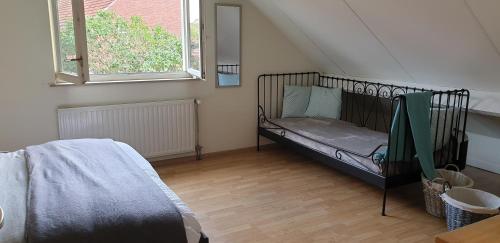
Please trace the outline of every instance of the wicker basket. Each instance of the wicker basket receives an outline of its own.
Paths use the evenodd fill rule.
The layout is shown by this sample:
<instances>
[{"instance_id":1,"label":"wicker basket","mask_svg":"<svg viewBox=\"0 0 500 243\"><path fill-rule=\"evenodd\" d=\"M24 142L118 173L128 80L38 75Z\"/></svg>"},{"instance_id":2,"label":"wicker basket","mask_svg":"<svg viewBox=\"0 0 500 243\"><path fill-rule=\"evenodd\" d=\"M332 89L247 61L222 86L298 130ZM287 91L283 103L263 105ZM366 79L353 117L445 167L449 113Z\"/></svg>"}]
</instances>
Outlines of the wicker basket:
<instances>
[{"instance_id":1,"label":"wicker basket","mask_svg":"<svg viewBox=\"0 0 500 243\"><path fill-rule=\"evenodd\" d=\"M492 194L480 190L468 188L461 188L457 187L449 190L445 193L441 195L445 204L448 231L451 231L464 226L499 214L500 208L500 198Z\"/></svg>"},{"instance_id":2,"label":"wicker basket","mask_svg":"<svg viewBox=\"0 0 500 243\"><path fill-rule=\"evenodd\" d=\"M461 187L472 188L474 184L473 180L463 174L459 172L459 168L452 164L445 165L445 169L437 169L438 177L434 178L432 181L427 179L422 173L421 177L423 188L424 196L426 208L426 211L430 214L436 217L443 218L445 217L445 211L443 202L440 196L448 189L455 187ZM456 171L447 170L450 166L456 169Z\"/></svg>"}]
</instances>

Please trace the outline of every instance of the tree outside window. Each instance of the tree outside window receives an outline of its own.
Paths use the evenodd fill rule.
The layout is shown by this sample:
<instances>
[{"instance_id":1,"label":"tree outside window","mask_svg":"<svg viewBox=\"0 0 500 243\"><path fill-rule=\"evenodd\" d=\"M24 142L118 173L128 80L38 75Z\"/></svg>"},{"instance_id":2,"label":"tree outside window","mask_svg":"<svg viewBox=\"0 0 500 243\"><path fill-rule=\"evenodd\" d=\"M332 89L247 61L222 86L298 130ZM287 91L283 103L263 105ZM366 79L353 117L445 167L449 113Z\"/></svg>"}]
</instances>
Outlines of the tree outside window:
<instances>
[{"instance_id":1,"label":"tree outside window","mask_svg":"<svg viewBox=\"0 0 500 243\"><path fill-rule=\"evenodd\" d=\"M89 69L91 74L137 73L172 72L182 71L183 67L182 44L180 39L173 34L168 32L164 27L160 26L149 27L141 17L137 16L133 16L129 19L118 15L110 11L102 10L91 16L86 16L88 58L89 62ZM70 20L61 24L60 38L61 52L62 57L69 59L74 58L74 49L75 37L74 33L73 22ZM76 72L76 66L71 62L62 62L63 70L71 72Z\"/></svg>"}]
</instances>

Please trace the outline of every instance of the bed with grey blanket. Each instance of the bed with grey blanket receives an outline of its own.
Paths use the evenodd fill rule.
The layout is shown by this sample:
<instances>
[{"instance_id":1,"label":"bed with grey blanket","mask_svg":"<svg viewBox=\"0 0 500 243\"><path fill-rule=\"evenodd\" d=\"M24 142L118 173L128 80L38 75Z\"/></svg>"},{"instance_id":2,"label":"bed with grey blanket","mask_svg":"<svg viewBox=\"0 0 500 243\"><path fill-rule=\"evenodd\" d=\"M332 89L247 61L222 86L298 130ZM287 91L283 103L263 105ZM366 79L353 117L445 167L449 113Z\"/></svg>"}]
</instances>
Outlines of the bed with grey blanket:
<instances>
[{"instance_id":1,"label":"bed with grey blanket","mask_svg":"<svg viewBox=\"0 0 500 243\"><path fill-rule=\"evenodd\" d=\"M351 153L346 153L342 152L342 161L352 165L378 174L382 173L381 167L373 163L370 157L373 153L381 152L387 150L387 134L362 127L358 127L351 123L335 119L323 118L284 118L280 119L274 119L267 123L263 124L263 127L267 127L272 132L278 134L282 134L282 129L274 129L275 124L288 129L294 132L286 132L282 135L291 140L325 154L331 157L336 157L338 153L336 148L342 148L342 151L348 151Z\"/></svg>"},{"instance_id":2,"label":"bed with grey blanket","mask_svg":"<svg viewBox=\"0 0 500 243\"><path fill-rule=\"evenodd\" d=\"M260 125L271 132L279 135L333 158L340 158L341 161L370 172L383 175L382 165L374 163L372 159L372 155L383 154L387 150L388 138L388 134L357 126L355 124L340 120L328 118L282 118L278 119L273 119ZM398 171L398 163L390 163L388 167L390 171ZM439 149L434 152L435 157L441 154ZM278 127L289 129L285 132ZM448 138L451 134L445 134ZM437 146L443 146L442 144Z\"/></svg>"},{"instance_id":3,"label":"bed with grey blanket","mask_svg":"<svg viewBox=\"0 0 500 243\"><path fill-rule=\"evenodd\" d=\"M123 242L187 242L182 217L175 205L145 172L111 140L85 139L50 142L46 144L28 147L26 153L29 180L27 198L26 233L28 242Z\"/></svg>"}]
</instances>

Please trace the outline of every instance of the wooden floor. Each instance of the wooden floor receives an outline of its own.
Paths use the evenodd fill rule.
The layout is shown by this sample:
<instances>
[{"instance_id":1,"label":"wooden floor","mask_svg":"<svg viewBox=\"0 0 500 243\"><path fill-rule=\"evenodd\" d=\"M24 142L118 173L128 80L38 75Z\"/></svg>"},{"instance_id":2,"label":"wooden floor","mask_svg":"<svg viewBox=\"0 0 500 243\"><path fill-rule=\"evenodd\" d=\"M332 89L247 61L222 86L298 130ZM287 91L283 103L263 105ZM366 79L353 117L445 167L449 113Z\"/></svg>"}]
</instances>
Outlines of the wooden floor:
<instances>
[{"instance_id":1,"label":"wooden floor","mask_svg":"<svg viewBox=\"0 0 500 243\"><path fill-rule=\"evenodd\" d=\"M268 148L258 153L253 150L249 150L209 156L201 161L184 161L173 164L157 166L156 169L165 182L188 204L197 215L205 232L213 243L224 242L405 242L433 242L435 234L446 231L445 221L430 216L425 212L420 185L415 184L395 189L389 191L386 217L380 216L382 191L355 178L343 174L302 156L281 148Z\"/></svg>"}]
</instances>

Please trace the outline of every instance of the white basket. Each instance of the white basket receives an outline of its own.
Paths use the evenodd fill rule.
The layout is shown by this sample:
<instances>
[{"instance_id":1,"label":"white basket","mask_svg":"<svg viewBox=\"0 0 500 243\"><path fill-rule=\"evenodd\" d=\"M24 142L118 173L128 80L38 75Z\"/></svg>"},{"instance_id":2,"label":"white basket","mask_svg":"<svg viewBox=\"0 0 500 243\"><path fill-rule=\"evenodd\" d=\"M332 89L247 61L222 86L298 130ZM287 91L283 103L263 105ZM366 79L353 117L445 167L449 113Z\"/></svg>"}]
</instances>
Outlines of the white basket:
<instances>
[{"instance_id":1,"label":"white basket","mask_svg":"<svg viewBox=\"0 0 500 243\"><path fill-rule=\"evenodd\" d=\"M455 187L443 194L441 196L445 202L459 209L479 214L490 214L494 215L499 213L500 203L500 198L490 193L483 191L475 189L467 188Z\"/></svg>"},{"instance_id":2,"label":"white basket","mask_svg":"<svg viewBox=\"0 0 500 243\"><path fill-rule=\"evenodd\" d=\"M460 172L459 168L455 165L453 164L449 164L445 166L445 169L437 169L438 177L445 179L443 180L449 183L451 187L459 187L472 188L474 185L474 181L469 177ZM455 168L456 171L448 170L447 168L451 166Z\"/></svg>"},{"instance_id":3,"label":"white basket","mask_svg":"<svg viewBox=\"0 0 500 243\"><path fill-rule=\"evenodd\" d=\"M456 187L449 190L441 196L446 206L446 213L448 230L452 230L481 220L496 215L500 213L500 198L490 193L475 189Z\"/></svg>"},{"instance_id":4,"label":"white basket","mask_svg":"<svg viewBox=\"0 0 500 243\"><path fill-rule=\"evenodd\" d=\"M459 172L459 168L453 164L449 164L445 166L445 169L437 169L437 177L432 180L428 180L422 173L421 177L423 188L426 210L428 213L436 217L444 218L445 216L444 204L440 196L443 193L448 189L454 187L461 187L472 188L475 182L470 178L462 173ZM454 167L456 171L447 170L449 166Z\"/></svg>"}]
</instances>

